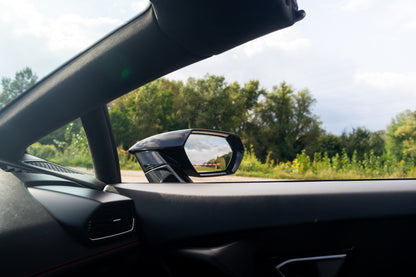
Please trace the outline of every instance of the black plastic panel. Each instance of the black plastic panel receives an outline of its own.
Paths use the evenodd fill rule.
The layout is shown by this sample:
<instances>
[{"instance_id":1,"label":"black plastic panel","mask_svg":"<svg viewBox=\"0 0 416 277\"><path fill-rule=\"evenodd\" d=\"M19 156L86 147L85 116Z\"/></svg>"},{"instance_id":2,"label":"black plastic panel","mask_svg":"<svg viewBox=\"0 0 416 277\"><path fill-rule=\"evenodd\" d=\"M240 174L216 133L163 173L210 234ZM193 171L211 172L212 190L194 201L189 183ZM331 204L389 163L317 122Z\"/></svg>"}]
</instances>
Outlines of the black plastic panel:
<instances>
[{"instance_id":1,"label":"black plastic panel","mask_svg":"<svg viewBox=\"0 0 416 277\"><path fill-rule=\"evenodd\" d=\"M69 231L74 234L76 238L92 241L96 241L111 238L133 232L134 227L134 222L133 201L127 197L112 193L104 192L86 188L67 186L38 186L29 188L30 193Z\"/></svg>"},{"instance_id":2,"label":"black plastic panel","mask_svg":"<svg viewBox=\"0 0 416 277\"><path fill-rule=\"evenodd\" d=\"M414 271L414 250L416 246L416 180L371 180L365 181L266 182L242 183L154 184L121 184L115 186L120 192L135 199L136 210L141 222L144 237L154 248L170 250L186 249L187 257L182 257L174 251L170 256L172 266L180 273L185 272L197 275L201 268L222 272L236 262L235 255L225 255L221 262L216 255L221 255L222 246L239 241L246 242L245 253L240 254L250 258L257 276L277 276L276 266L290 259L328 255L347 254L345 262L340 268L330 267L327 272L337 272L339 277L352 276L407 276ZM298 268L291 268L291 272L306 273ZM213 268L210 259L221 263ZM241 276L252 276L246 269ZM316 266L312 265L307 270L317 271ZM248 261L239 264L249 265ZM214 256L209 258L206 253Z\"/></svg>"},{"instance_id":3,"label":"black plastic panel","mask_svg":"<svg viewBox=\"0 0 416 277\"><path fill-rule=\"evenodd\" d=\"M121 251L136 246L138 242L136 237L125 238L92 247L82 243L76 238L70 235L28 191L24 186L22 182L10 173L6 173L0 170L0 242L1 276L45 276L51 274L56 274L74 268L79 268L87 263Z\"/></svg>"},{"instance_id":4,"label":"black plastic panel","mask_svg":"<svg viewBox=\"0 0 416 277\"><path fill-rule=\"evenodd\" d=\"M416 180L387 180L385 181L339 181L317 182L278 182L232 183L163 184L120 184L115 186L121 193L134 199L137 212L147 236L150 241L156 243L166 243L191 238L207 236L223 233L241 232L300 224L320 224L334 221L379 218L401 216L416 216Z\"/></svg>"},{"instance_id":5,"label":"black plastic panel","mask_svg":"<svg viewBox=\"0 0 416 277\"><path fill-rule=\"evenodd\" d=\"M191 52L203 56L208 56L219 53L247 41L263 35L269 32L288 27L304 17L304 11L298 11L298 7L295 0L272 0L274 1L262 0L253 1L247 0L231 0L227 1L219 0L202 1L186 0L173 1L169 0L152 0L156 15L161 28L168 36L179 43Z\"/></svg>"}]
</instances>

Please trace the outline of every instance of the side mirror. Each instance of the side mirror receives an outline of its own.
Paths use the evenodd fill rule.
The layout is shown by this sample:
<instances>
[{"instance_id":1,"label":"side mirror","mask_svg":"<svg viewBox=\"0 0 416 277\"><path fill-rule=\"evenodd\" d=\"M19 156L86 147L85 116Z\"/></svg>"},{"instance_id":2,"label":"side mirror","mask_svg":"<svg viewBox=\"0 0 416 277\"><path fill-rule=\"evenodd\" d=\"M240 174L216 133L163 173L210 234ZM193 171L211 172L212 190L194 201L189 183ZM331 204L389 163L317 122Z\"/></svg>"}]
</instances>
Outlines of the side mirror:
<instances>
[{"instance_id":1,"label":"side mirror","mask_svg":"<svg viewBox=\"0 0 416 277\"><path fill-rule=\"evenodd\" d=\"M135 155L150 183L173 182L193 182L188 176L205 177L211 177L231 174L235 173L239 166L243 157L244 149L240 138L236 135L230 133L210 130L196 129L187 129L159 134L142 140L137 143L129 149L129 152Z\"/></svg>"}]
</instances>

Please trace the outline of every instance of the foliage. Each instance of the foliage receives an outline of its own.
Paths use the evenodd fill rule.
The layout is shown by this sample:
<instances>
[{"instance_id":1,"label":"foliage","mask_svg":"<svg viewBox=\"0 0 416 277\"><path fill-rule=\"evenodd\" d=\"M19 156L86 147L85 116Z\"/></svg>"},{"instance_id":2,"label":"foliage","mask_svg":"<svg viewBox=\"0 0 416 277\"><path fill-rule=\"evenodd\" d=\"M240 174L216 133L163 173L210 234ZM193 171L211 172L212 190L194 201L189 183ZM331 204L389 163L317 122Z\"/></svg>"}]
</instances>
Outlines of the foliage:
<instances>
[{"instance_id":1,"label":"foliage","mask_svg":"<svg viewBox=\"0 0 416 277\"><path fill-rule=\"evenodd\" d=\"M225 170L228 164L231 159L232 152L229 152L229 153L222 155L203 163L202 165L199 165L197 171L218 171Z\"/></svg>"},{"instance_id":2,"label":"foliage","mask_svg":"<svg viewBox=\"0 0 416 277\"><path fill-rule=\"evenodd\" d=\"M259 81L251 81L247 83L242 87L236 82L228 84L222 76L207 75L202 79L189 78L187 82L180 91L181 103L179 107L181 111L181 120L185 122L187 128L202 128L227 131L236 133L240 133L244 127L244 123L249 119L251 110L257 105L258 97L266 92L259 87Z\"/></svg>"},{"instance_id":3,"label":"foliage","mask_svg":"<svg viewBox=\"0 0 416 277\"><path fill-rule=\"evenodd\" d=\"M252 108L257 104L259 95L264 94L264 90L260 88L258 81L251 81L242 86L235 82L231 84L226 83L223 76L206 75L203 79L189 78L186 83L172 81L162 78L145 85L118 99L109 104L109 112L112 123L117 145L123 145L125 149L143 138L163 132L187 128L199 128L214 129L239 133L243 131L245 124L249 118Z\"/></svg>"},{"instance_id":4,"label":"foliage","mask_svg":"<svg viewBox=\"0 0 416 277\"><path fill-rule=\"evenodd\" d=\"M313 160L303 150L293 161L281 162L275 166L270 160L262 164L256 157L252 148L246 152L237 174L236 175L280 179L300 179L311 180L315 179L319 180L340 179L363 179L386 178L412 178L416 177L416 167L415 163L407 162L403 160L399 161L393 157L379 156L375 155L373 151L364 154L362 160L357 160L355 152L350 160L344 148L341 155L337 153L332 158L326 153L315 152Z\"/></svg>"},{"instance_id":5,"label":"foliage","mask_svg":"<svg viewBox=\"0 0 416 277\"><path fill-rule=\"evenodd\" d=\"M2 86L3 90L0 94L0 109L4 107L16 98L35 84L37 80L37 76L32 71L29 67L26 67L20 71L16 72L15 77L13 80L11 78L3 77L1 81Z\"/></svg>"},{"instance_id":6,"label":"foliage","mask_svg":"<svg viewBox=\"0 0 416 277\"><path fill-rule=\"evenodd\" d=\"M386 148L388 154L395 157L400 160L414 161L416 157L416 111L413 112L409 110L404 111L406 112L401 113L394 118L391 123L387 128L387 141Z\"/></svg>"},{"instance_id":7,"label":"foliage","mask_svg":"<svg viewBox=\"0 0 416 277\"><path fill-rule=\"evenodd\" d=\"M120 147L117 147L117 151L119 159L120 168L122 169L129 170L141 170L141 168L135 157L127 151L122 148L122 146L118 146Z\"/></svg>"},{"instance_id":8,"label":"foliage","mask_svg":"<svg viewBox=\"0 0 416 277\"><path fill-rule=\"evenodd\" d=\"M133 91L127 95L121 97L109 104L109 112L112 123L117 145L123 145L126 149L137 141L152 135L166 131L184 128L187 126L178 120L178 111L175 107L179 101L179 89L183 83L170 82L164 79L160 79L143 86Z\"/></svg>"},{"instance_id":9,"label":"foliage","mask_svg":"<svg viewBox=\"0 0 416 277\"><path fill-rule=\"evenodd\" d=\"M59 142L67 142L71 138L73 134L77 134L81 132L82 126L81 120L78 118L72 122L67 124L56 130L39 140L40 144L52 144L56 145L58 141Z\"/></svg>"},{"instance_id":10,"label":"foliage","mask_svg":"<svg viewBox=\"0 0 416 277\"><path fill-rule=\"evenodd\" d=\"M278 86L273 87L273 92L265 94L264 99L260 101L258 105L254 110L254 117L252 121L251 129L246 131L249 138L247 142L253 145L256 150L256 155L264 162L268 154L274 161L284 161L293 160L304 148L308 155L313 155L316 149L318 139L322 132L320 127L321 123L316 116L312 114L311 108L316 101L307 89L302 90L295 93L291 86L283 82Z\"/></svg>"},{"instance_id":11,"label":"foliage","mask_svg":"<svg viewBox=\"0 0 416 277\"><path fill-rule=\"evenodd\" d=\"M346 149L347 153L351 158L355 150L357 159L362 160L364 156L364 154L373 151L376 155L380 156L383 154L385 146L385 132L383 131L372 132L368 129L361 127L353 128L352 132L348 134L345 131L341 136L342 147Z\"/></svg>"},{"instance_id":12,"label":"foliage","mask_svg":"<svg viewBox=\"0 0 416 277\"><path fill-rule=\"evenodd\" d=\"M37 157L38 157L49 160L54 159L58 152L55 146L56 145L44 145L38 142L35 143L28 147L27 152Z\"/></svg>"},{"instance_id":13,"label":"foliage","mask_svg":"<svg viewBox=\"0 0 416 277\"><path fill-rule=\"evenodd\" d=\"M38 142L28 147L27 152L32 155L66 166L92 168L92 161L90 156L89 149L86 136L83 128L79 129L78 132L73 132L74 123L69 123L66 127L63 141L54 140L54 144L48 145L44 145Z\"/></svg>"},{"instance_id":14,"label":"foliage","mask_svg":"<svg viewBox=\"0 0 416 277\"><path fill-rule=\"evenodd\" d=\"M90 155L87 139L83 128L81 128L75 133L72 128L76 127L75 121L67 125L64 132L64 140L60 141L56 140L53 142L56 144L45 145L38 142L28 147L27 151L28 153L43 159L51 161L64 166L88 168L89 169L93 168L92 161ZM135 157L120 147L117 148L120 166L122 169L141 170L140 166L136 161Z\"/></svg>"},{"instance_id":15,"label":"foliage","mask_svg":"<svg viewBox=\"0 0 416 277\"><path fill-rule=\"evenodd\" d=\"M321 121L311 112L316 100L307 89L296 91L284 81L269 92L261 88L258 81L251 81L243 85L236 83L226 83L224 76L207 75L200 79L189 78L186 83L162 78L147 84L112 102L108 106L118 149L120 164L123 169L140 169L134 157L126 151L127 147L144 138L162 132L186 128L201 128L221 130L237 133L243 138L243 143L249 149L241 165L239 174L278 178L301 179L379 178L398 177L410 177L415 175L416 149L416 111L406 111L396 116L385 130L373 132L363 127L353 128L351 132L345 132L340 136L330 134L321 129ZM50 134L28 148L28 152L40 157L68 166L92 167L87 140L79 119ZM2 78L2 91L0 95L0 108L5 106L15 98L35 84L37 77L29 67L16 73L14 79Z\"/></svg>"},{"instance_id":16,"label":"foliage","mask_svg":"<svg viewBox=\"0 0 416 277\"><path fill-rule=\"evenodd\" d=\"M322 153L327 153L329 157L334 157L337 153L341 153L342 149L345 148L342 141L340 136L337 136L332 134L328 134L324 133L319 137L318 142L317 152Z\"/></svg>"}]
</instances>

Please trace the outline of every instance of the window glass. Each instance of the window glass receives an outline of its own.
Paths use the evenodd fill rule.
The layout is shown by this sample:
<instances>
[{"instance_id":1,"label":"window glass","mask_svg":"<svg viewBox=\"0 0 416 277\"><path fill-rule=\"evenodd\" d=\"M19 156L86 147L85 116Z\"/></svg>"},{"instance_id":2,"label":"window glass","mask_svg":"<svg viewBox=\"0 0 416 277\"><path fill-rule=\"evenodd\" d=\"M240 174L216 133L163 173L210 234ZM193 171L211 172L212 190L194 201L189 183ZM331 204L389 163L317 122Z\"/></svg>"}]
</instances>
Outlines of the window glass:
<instances>
[{"instance_id":1,"label":"window glass","mask_svg":"<svg viewBox=\"0 0 416 277\"><path fill-rule=\"evenodd\" d=\"M35 156L61 165L67 167L75 168L80 171L93 174L93 166L86 136L80 119L78 119L60 128L41 139L27 148L27 153Z\"/></svg>"},{"instance_id":2,"label":"window glass","mask_svg":"<svg viewBox=\"0 0 416 277\"><path fill-rule=\"evenodd\" d=\"M416 29L413 17L416 7L411 0L389 1L323 0L319 1L299 1L299 7L306 10L306 18L290 27L270 34L172 73L112 102L109 109L117 143L121 168L136 170L138 165L126 150L137 141L160 132L189 128L203 128L228 131L240 135L246 148L245 157L237 174L257 178L288 179L350 179L373 178L416 178L416 111L414 105L416 98L414 91L416 75L413 63ZM122 3L118 1L45 1L34 3L25 0L0 2L0 30L5 44L0 45L0 70L1 74L0 109L53 70L143 10L149 2L140 0ZM44 139L27 150L63 164L70 162L76 166L92 167L82 160L68 154L69 149L82 145L82 133L73 133L67 138L64 129L58 138ZM72 128L77 129L75 122Z\"/></svg>"},{"instance_id":3,"label":"window glass","mask_svg":"<svg viewBox=\"0 0 416 277\"><path fill-rule=\"evenodd\" d=\"M262 88L259 81L250 81L246 83L228 82L224 76L206 75L201 78L190 78L184 82L162 78L145 85L118 99L109 104L109 112L120 157L122 170L134 169L134 157L126 152L135 142L159 133L181 129L192 128L214 129L236 133L241 137L246 149L245 156L237 173L237 177L192 178L197 181L245 181L267 179L279 180L286 179L357 179L392 178L416 178L416 136L416 112L406 111L397 116L381 130L371 130L362 124L335 134L328 131L318 115L319 111L314 109L318 99L307 89L297 89L292 85L282 82L270 90ZM146 181L142 175L140 181Z\"/></svg>"}]
</instances>

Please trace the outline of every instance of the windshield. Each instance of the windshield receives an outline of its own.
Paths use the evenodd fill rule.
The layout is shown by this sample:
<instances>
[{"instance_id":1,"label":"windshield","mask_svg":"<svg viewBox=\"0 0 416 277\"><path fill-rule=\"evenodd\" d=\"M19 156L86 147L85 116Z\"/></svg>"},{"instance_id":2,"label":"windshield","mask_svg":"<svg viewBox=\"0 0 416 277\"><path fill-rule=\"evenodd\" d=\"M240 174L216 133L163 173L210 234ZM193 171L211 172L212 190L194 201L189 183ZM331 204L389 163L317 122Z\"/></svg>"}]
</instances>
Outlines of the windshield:
<instances>
[{"instance_id":1,"label":"windshield","mask_svg":"<svg viewBox=\"0 0 416 277\"><path fill-rule=\"evenodd\" d=\"M17 0L15 1L0 1L0 32L2 36L2 42L0 46L0 75L1 79L0 102L0 109L4 108L14 99L48 74L113 30L125 23L145 9L150 3L146 0L117 2L113 0L93 1L37 1Z\"/></svg>"}]
</instances>

